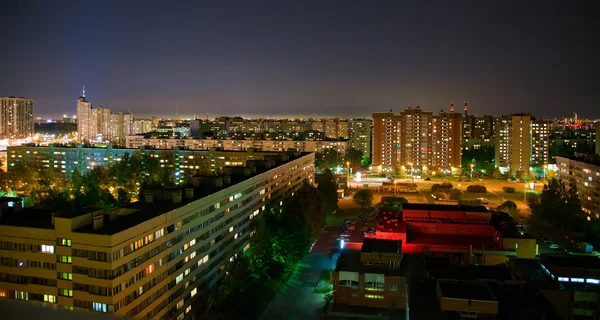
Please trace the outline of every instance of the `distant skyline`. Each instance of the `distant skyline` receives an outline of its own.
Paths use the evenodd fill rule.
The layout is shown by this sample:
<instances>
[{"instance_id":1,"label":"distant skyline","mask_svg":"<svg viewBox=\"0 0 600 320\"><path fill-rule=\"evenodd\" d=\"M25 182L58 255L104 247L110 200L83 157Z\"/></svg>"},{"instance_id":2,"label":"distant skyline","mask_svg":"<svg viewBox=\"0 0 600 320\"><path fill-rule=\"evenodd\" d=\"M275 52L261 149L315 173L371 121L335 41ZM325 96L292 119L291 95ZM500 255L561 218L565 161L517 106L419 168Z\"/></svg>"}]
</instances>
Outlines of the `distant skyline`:
<instances>
[{"instance_id":1,"label":"distant skyline","mask_svg":"<svg viewBox=\"0 0 600 320\"><path fill-rule=\"evenodd\" d=\"M131 111L136 117L163 116L174 118L177 107L181 118L215 116L371 117L371 112L400 111L409 106L436 112L448 109L453 100L457 111L462 111L463 101L469 100L469 112L476 115L527 112L539 118L570 117L574 111L582 118L599 118L600 84L598 78L600 50L597 41L600 22L594 17L594 1L561 2L533 1L467 1L411 2L389 1L240 1L196 2L130 1L29 1L9 0L0 3L2 37L5 49L0 51L0 61L4 62L0 79L0 96L24 96L35 100L36 116L47 118L76 113L76 101L83 85L94 106L104 106L114 111Z\"/></svg>"}]
</instances>

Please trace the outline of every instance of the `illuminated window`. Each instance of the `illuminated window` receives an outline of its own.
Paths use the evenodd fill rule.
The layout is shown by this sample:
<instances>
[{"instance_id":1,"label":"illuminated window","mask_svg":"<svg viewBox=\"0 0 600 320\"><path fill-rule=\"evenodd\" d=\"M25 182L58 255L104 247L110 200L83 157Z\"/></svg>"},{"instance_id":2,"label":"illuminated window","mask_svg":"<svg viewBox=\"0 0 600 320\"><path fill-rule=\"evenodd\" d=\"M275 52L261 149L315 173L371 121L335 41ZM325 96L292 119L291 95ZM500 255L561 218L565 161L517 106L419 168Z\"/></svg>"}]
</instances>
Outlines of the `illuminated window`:
<instances>
[{"instance_id":1,"label":"illuminated window","mask_svg":"<svg viewBox=\"0 0 600 320\"><path fill-rule=\"evenodd\" d=\"M47 302L52 303L56 303L56 296L52 295L44 295L44 301Z\"/></svg>"},{"instance_id":2,"label":"illuminated window","mask_svg":"<svg viewBox=\"0 0 600 320\"><path fill-rule=\"evenodd\" d=\"M197 293L197 288L194 288L191 292L191 297L194 297Z\"/></svg>"},{"instance_id":3,"label":"illuminated window","mask_svg":"<svg viewBox=\"0 0 600 320\"><path fill-rule=\"evenodd\" d=\"M45 253L52 253L53 255L54 251L54 246L48 245L42 245L41 247L41 251Z\"/></svg>"}]
</instances>

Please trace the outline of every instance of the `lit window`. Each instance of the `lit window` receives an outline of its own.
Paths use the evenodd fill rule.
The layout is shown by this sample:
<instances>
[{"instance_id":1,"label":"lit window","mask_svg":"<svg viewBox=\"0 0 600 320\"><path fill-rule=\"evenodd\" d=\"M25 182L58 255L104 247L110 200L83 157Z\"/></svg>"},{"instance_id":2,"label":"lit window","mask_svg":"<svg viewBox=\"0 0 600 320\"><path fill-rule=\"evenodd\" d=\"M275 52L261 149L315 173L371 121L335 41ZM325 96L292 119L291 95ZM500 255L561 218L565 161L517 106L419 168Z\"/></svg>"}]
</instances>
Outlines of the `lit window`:
<instances>
[{"instance_id":1,"label":"lit window","mask_svg":"<svg viewBox=\"0 0 600 320\"><path fill-rule=\"evenodd\" d=\"M599 284L600 284L600 280L598 279L586 279L586 283Z\"/></svg>"},{"instance_id":2,"label":"lit window","mask_svg":"<svg viewBox=\"0 0 600 320\"><path fill-rule=\"evenodd\" d=\"M191 297L194 297L197 293L197 288L194 288L191 292Z\"/></svg>"},{"instance_id":3,"label":"lit window","mask_svg":"<svg viewBox=\"0 0 600 320\"><path fill-rule=\"evenodd\" d=\"M41 248L42 252L47 253L52 253L53 255L54 251L54 246L48 245L42 245Z\"/></svg>"}]
</instances>

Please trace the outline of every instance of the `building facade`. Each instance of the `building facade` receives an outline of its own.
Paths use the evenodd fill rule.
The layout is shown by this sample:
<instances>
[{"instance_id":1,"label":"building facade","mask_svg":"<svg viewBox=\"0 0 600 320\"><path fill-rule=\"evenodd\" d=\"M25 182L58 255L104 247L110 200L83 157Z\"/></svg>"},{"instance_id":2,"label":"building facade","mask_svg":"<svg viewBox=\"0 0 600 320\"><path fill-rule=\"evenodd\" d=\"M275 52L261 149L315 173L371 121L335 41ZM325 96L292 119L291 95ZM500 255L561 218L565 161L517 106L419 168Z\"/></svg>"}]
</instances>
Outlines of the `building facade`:
<instances>
[{"instance_id":1,"label":"building facade","mask_svg":"<svg viewBox=\"0 0 600 320\"><path fill-rule=\"evenodd\" d=\"M496 139L495 162L496 166L503 172L509 172L514 175L519 170L526 174L535 167L542 167L548 164L549 158L549 152L550 122L545 120L537 120L526 114L519 114L501 117L496 124Z\"/></svg>"},{"instance_id":2,"label":"building facade","mask_svg":"<svg viewBox=\"0 0 600 320\"><path fill-rule=\"evenodd\" d=\"M7 162L8 172L19 170L17 164L21 162L38 170L54 170L54 172L62 173L69 177L76 170L84 174L95 167L109 167L118 163L127 155L132 156L138 155L156 159L162 167L169 167L182 180L189 175L200 173L211 174L221 174L224 168L230 166L244 166L248 160L260 160L280 154L280 151L263 152L252 149L241 151L224 151L213 148L206 150L186 150L176 147L169 150L157 150L148 148L130 149L108 147L104 148L87 148L80 145L76 147L67 147L55 146L43 147L22 145L7 148Z\"/></svg>"},{"instance_id":3,"label":"building facade","mask_svg":"<svg viewBox=\"0 0 600 320\"><path fill-rule=\"evenodd\" d=\"M562 179L568 186L576 186L583 210L588 216L588 220L595 218L600 218L600 157L589 155L582 155L582 156L570 158L557 156L556 159L558 169L557 171L558 177Z\"/></svg>"},{"instance_id":4,"label":"building facade","mask_svg":"<svg viewBox=\"0 0 600 320\"><path fill-rule=\"evenodd\" d=\"M348 140L329 141L317 140L313 140L297 141L289 139L283 140L249 140L227 139L172 139L146 138L140 135L126 137L126 148L132 148L149 147L159 149L171 149L177 147L192 150L207 150L211 148L215 148L230 151L243 151L251 148L260 151L287 151L292 149L301 152L315 152L322 153L329 149L336 150L340 155L345 155L348 149L350 144Z\"/></svg>"},{"instance_id":5,"label":"building facade","mask_svg":"<svg viewBox=\"0 0 600 320\"><path fill-rule=\"evenodd\" d=\"M371 159L371 148L372 126L372 119L351 119L348 121L349 133L350 147L351 147L360 151L363 152L363 156Z\"/></svg>"},{"instance_id":6,"label":"building facade","mask_svg":"<svg viewBox=\"0 0 600 320\"><path fill-rule=\"evenodd\" d=\"M275 167L262 169L251 176L230 176L229 180L214 176L193 188L153 190L144 193L144 200L108 211L47 212L21 207L17 200L1 199L0 234L0 293L2 297L56 305L72 310L85 310L136 319L191 319L197 311L198 303L225 273L225 268L249 247L249 239L253 234L252 219L268 211L278 210L304 180L314 181L314 153L285 159L280 155ZM220 178L222 186L215 181Z\"/></svg>"},{"instance_id":7,"label":"building facade","mask_svg":"<svg viewBox=\"0 0 600 320\"><path fill-rule=\"evenodd\" d=\"M0 97L0 139L21 139L33 136L34 132L34 102L33 100L21 97Z\"/></svg>"},{"instance_id":8,"label":"building facade","mask_svg":"<svg viewBox=\"0 0 600 320\"><path fill-rule=\"evenodd\" d=\"M111 113L110 109L102 107L92 108L92 102L87 100L85 96L85 89L83 89L82 94L77 101L78 134L80 142L110 142L124 145L126 136L133 133L133 117L131 113L127 112Z\"/></svg>"},{"instance_id":9,"label":"building facade","mask_svg":"<svg viewBox=\"0 0 600 320\"><path fill-rule=\"evenodd\" d=\"M452 107L450 112L441 111L438 115L424 110L419 107L406 109L396 116L393 112L383 113L373 113L373 167L382 171L395 171L402 169L408 172L412 171L415 175L432 170L450 170L454 168L460 168L461 158L462 117L461 113L455 113Z\"/></svg>"}]
</instances>

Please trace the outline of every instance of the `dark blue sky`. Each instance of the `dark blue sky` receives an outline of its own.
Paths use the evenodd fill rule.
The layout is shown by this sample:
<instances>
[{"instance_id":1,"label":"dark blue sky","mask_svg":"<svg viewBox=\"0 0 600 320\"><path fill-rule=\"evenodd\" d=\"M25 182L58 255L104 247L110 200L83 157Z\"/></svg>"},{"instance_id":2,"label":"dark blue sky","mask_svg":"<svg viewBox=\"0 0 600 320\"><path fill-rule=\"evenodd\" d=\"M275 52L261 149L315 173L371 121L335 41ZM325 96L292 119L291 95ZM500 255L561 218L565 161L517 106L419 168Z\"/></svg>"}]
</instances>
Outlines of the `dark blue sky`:
<instances>
[{"instance_id":1,"label":"dark blue sky","mask_svg":"<svg viewBox=\"0 0 600 320\"><path fill-rule=\"evenodd\" d=\"M162 115L174 116L177 106L181 115L271 115L369 116L374 111L398 110L417 105L432 111L447 109L451 100L461 107L463 100L470 100L470 113L498 115L515 112L529 112L538 117L567 116L576 111L582 116L599 118L600 82L596 79L600 70L599 24L592 1L424 1L165 1L25 1L5 0L0 5L1 62L0 95L23 95L36 100L36 113L42 117L74 112L81 85L85 83L88 98L97 106L102 105L115 111L128 110L139 116Z\"/></svg>"}]
</instances>

